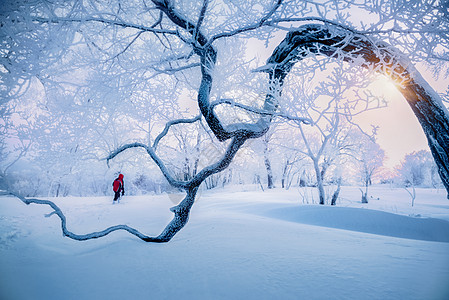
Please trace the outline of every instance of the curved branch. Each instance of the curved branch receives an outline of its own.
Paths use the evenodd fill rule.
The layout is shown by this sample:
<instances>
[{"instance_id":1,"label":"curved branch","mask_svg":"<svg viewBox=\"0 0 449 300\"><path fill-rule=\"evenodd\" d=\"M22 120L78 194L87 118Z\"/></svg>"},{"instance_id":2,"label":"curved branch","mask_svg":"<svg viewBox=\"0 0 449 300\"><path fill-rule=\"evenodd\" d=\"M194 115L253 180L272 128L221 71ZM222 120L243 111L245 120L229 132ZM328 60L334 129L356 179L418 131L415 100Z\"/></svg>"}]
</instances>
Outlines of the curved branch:
<instances>
[{"instance_id":1,"label":"curved branch","mask_svg":"<svg viewBox=\"0 0 449 300\"><path fill-rule=\"evenodd\" d=\"M150 156L153 161L154 161L161 171L163 175L172 186L185 189L187 185L185 182L179 181L173 178L170 174L168 170L163 162L155 152L152 148L145 144L136 142L136 143L127 144L122 146L118 148L114 151L108 156L104 159L108 162L124 151L128 149L135 148L141 148L145 149Z\"/></svg>"},{"instance_id":2,"label":"curved branch","mask_svg":"<svg viewBox=\"0 0 449 300\"><path fill-rule=\"evenodd\" d=\"M245 142L250 137L244 133L246 132L242 132L235 137L234 137L223 156L219 161L211 165L206 167L194 176L188 184L189 187L198 187L205 179L214 174L221 172L229 166L236 154L240 148Z\"/></svg>"},{"instance_id":3,"label":"curved branch","mask_svg":"<svg viewBox=\"0 0 449 300\"><path fill-rule=\"evenodd\" d=\"M76 240L80 241L84 241L103 237L115 231L122 230L126 231L135 236L147 242L157 242L155 243L166 242L164 236L154 237L150 237L143 234L137 230L133 228L126 225L117 225L113 226L101 231L82 235L73 233L67 229L67 222L65 216L61 210L53 201L37 199L33 198L29 199L13 193L6 193L2 195L11 195L19 199L27 205L31 204L35 204L46 205L50 206L54 211L47 216L55 214L59 217L61 221L61 225L63 236Z\"/></svg>"},{"instance_id":4,"label":"curved branch","mask_svg":"<svg viewBox=\"0 0 449 300\"><path fill-rule=\"evenodd\" d=\"M173 236L178 232L187 224L189 217L189 213L194 201L198 187L189 189L185 198L181 203L170 209L174 214L172 221L167 225L160 235L156 237L150 237L127 225L117 225L109 227L101 231L84 234L76 234L67 229L67 223L65 215L59 207L52 201L32 198L28 199L19 195L12 193L3 193L0 195L11 195L19 199L27 205L34 204L47 205L51 207L54 211L45 216L49 217L55 213L60 219L63 236L70 238L74 240L83 241L100 238L110 234L115 231L124 230L146 242L163 243L170 241Z\"/></svg>"},{"instance_id":5,"label":"curved branch","mask_svg":"<svg viewBox=\"0 0 449 300\"><path fill-rule=\"evenodd\" d=\"M213 108L216 106L223 104L229 104L229 105L237 107L253 113L266 116L279 117L292 121L294 121L302 123L309 125L313 124L313 120L309 119L310 118L297 117L284 114L280 112L267 111L256 108L249 106L243 104L237 103L230 99L221 99L211 103L211 107Z\"/></svg>"},{"instance_id":6,"label":"curved branch","mask_svg":"<svg viewBox=\"0 0 449 300\"><path fill-rule=\"evenodd\" d=\"M200 30L196 30L197 27L190 21L185 18L181 15L175 10L171 1L163 0L151 0L156 7L158 9L165 13L165 14L173 23L182 28L188 31L195 39L199 44L200 46L204 46L207 42L207 38L205 36Z\"/></svg>"},{"instance_id":7,"label":"curved branch","mask_svg":"<svg viewBox=\"0 0 449 300\"><path fill-rule=\"evenodd\" d=\"M109 165L109 161L114 158L121 153L128 149L135 148L142 148L149 154L151 158L156 164L159 168L164 176L171 185L178 188L185 188L188 184L185 182L179 181L173 178L170 174L163 161L159 157L156 153L157 146L162 138L166 136L171 126L181 124L193 123L197 121L201 120L201 115L196 116L196 117L188 119L180 119L174 120L167 122L162 132L158 135L153 143L152 147L142 143L137 142L124 145L111 152L105 159Z\"/></svg>"},{"instance_id":8,"label":"curved branch","mask_svg":"<svg viewBox=\"0 0 449 300\"><path fill-rule=\"evenodd\" d=\"M318 17L302 17L300 18L278 18L270 20L266 20L263 22L258 22L254 24L239 28L231 31L219 33L211 37L208 43L210 44L219 39L233 36L250 31L266 26L276 26L280 23L290 23L305 22L310 21L319 22L340 28L356 34L360 34L364 33L347 26L341 24L333 21Z\"/></svg>"},{"instance_id":9,"label":"curved branch","mask_svg":"<svg viewBox=\"0 0 449 300\"><path fill-rule=\"evenodd\" d=\"M270 80L279 82L280 87L294 64L310 55L323 55L344 60L389 76L395 82L398 89L407 101L421 125L427 138L430 149L437 165L439 173L449 195L449 114L442 102L441 98L423 78L410 62L393 47L383 42L373 41L365 36L339 28L316 24L308 24L300 27L296 30L288 33L286 37L278 46L268 60L266 66L258 69L269 73Z\"/></svg>"},{"instance_id":10,"label":"curved branch","mask_svg":"<svg viewBox=\"0 0 449 300\"><path fill-rule=\"evenodd\" d=\"M193 123L200 120L201 119L201 115L199 115L195 117L190 119L179 119L167 122L164 129L163 130L156 138L152 147L155 151L157 147L160 140L168 133L169 129L171 126L183 123Z\"/></svg>"},{"instance_id":11,"label":"curved branch","mask_svg":"<svg viewBox=\"0 0 449 300\"><path fill-rule=\"evenodd\" d=\"M208 40L205 35L201 32L200 27L206 12L208 1L204 0L199 20L196 25L177 12L172 3L167 0L152 0L158 10L163 11L170 20L175 24L189 32L194 40L194 51L201 57L201 68L202 78L198 94L198 104L201 112L210 128L219 141L224 141L231 138L244 135L250 138L256 138L262 136L268 129L273 115L266 114L256 124L235 124L225 128L215 113L210 103L210 94L212 86L213 77L212 73L217 59L217 53L212 45L213 39ZM266 97L263 111L274 112L276 108L275 101L276 90L272 90ZM272 16L281 4L283 0L277 0L273 7L257 24L260 28Z\"/></svg>"}]
</instances>

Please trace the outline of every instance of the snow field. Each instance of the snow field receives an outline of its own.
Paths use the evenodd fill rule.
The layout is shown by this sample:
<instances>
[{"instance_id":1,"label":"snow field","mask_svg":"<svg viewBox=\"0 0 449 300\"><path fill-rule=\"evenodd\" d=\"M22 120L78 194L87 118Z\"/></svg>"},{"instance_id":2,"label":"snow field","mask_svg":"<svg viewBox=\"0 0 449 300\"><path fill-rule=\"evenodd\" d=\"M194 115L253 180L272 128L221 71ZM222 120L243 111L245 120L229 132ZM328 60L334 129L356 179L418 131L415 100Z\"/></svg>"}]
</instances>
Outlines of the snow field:
<instances>
[{"instance_id":1,"label":"snow field","mask_svg":"<svg viewBox=\"0 0 449 300\"><path fill-rule=\"evenodd\" d=\"M360 203L360 193L357 188L344 187L337 207L303 204L297 189L287 191L279 189L262 192L253 187L236 186L203 192L194 207L188 224L168 244L147 244L124 232L115 232L104 238L81 242L62 237L59 220L56 216L44 217L52 211L49 207L34 205L27 206L16 199L9 197L0 197L0 299L174 299L178 298L191 299L449 299L449 203L443 191L418 189L414 208L406 191L384 187L373 188L370 193L375 197L366 205ZM148 235L157 235L172 217L169 209L173 204L167 195L153 196L125 197L119 205L112 205L110 197L53 199L66 214L69 230L78 233L87 233L118 224L128 224Z\"/></svg>"}]
</instances>

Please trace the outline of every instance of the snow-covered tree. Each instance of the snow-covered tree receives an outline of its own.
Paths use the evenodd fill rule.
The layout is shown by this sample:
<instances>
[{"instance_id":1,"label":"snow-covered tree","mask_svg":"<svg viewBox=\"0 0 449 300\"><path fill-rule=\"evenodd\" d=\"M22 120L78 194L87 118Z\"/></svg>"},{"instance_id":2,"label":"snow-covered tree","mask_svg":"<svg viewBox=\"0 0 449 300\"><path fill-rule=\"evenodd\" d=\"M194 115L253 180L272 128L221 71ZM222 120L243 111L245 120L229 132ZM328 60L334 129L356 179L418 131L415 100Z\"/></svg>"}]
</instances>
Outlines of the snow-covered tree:
<instances>
[{"instance_id":1,"label":"snow-covered tree","mask_svg":"<svg viewBox=\"0 0 449 300\"><path fill-rule=\"evenodd\" d=\"M368 203L368 190L370 185L372 185L374 177L382 168L385 157L385 151L371 138L356 131L352 134L354 134L357 141L355 149L353 153L353 157L355 158L355 167L359 178L365 189L365 191L362 190L362 203Z\"/></svg>"},{"instance_id":2,"label":"snow-covered tree","mask_svg":"<svg viewBox=\"0 0 449 300\"><path fill-rule=\"evenodd\" d=\"M414 68L401 52L387 44L378 41L374 42L365 35L360 35L355 32L351 33L346 30L340 31L330 30L328 25L314 25L303 25L300 30L289 33L286 38L278 47L268 61L268 65L260 70L267 70L281 84L295 63L313 54L319 54L331 57L337 56L342 60L350 62L373 71L384 73L397 83L399 90L408 102L426 134L431 151L439 169L439 173L449 193L449 176L448 163L449 159L448 150L449 114L440 97L423 78L421 74Z\"/></svg>"},{"instance_id":3,"label":"snow-covered tree","mask_svg":"<svg viewBox=\"0 0 449 300\"><path fill-rule=\"evenodd\" d=\"M414 152L405 155L404 159L401 163L401 165L397 167L398 175L399 173L400 179L404 185L417 186L436 186L435 177L436 166L433 160L430 152L425 150L420 151Z\"/></svg>"},{"instance_id":4,"label":"snow-covered tree","mask_svg":"<svg viewBox=\"0 0 449 300\"><path fill-rule=\"evenodd\" d=\"M126 230L146 241L165 242L171 239L187 222L199 185L209 177L226 169L247 140L261 137L266 133L274 117L282 117L299 122L311 123L300 116L287 116L278 105L284 82L295 64L311 56L320 55L351 63L358 72L362 68L385 74L395 81L423 127L444 184L449 192L449 117L440 97L423 79L412 64L421 61L429 63L436 74L446 74L449 49L448 1L384 1L380 2L300 1L267 0L263 1L179 1L163 0L87 1L69 0L41 1L7 1L2 2L0 34L1 101L17 101L29 87L33 79L37 79L45 92L45 101L48 106L59 106L58 111L65 111L64 107L86 108L92 103L98 106L100 116L106 109L109 115L118 106L138 106L149 115L167 123L166 130L152 132L154 139L141 137L124 139L107 156L107 161L115 160L125 152L131 152L138 148L148 154L171 185L186 192L185 198L173 209L174 219L158 237L148 237L125 225L112 227L100 232L84 235L77 235L67 231L64 214L51 202L20 197L25 203L49 204L61 218L64 235L81 240L100 237L116 230ZM226 144L226 151L188 180L178 180L158 154L159 144L173 125L198 122L202 118L218 142ZM246 41L253 37L269 44L273 38L285 33L286 37L257 71L248 75L248 67L256 65L234 49L244 49ZM177 105L185 94L195 95L198 110L187 116L180 111L166 110ZM78 118L82 110L70 109L67 117ZM117 114L126 116L126 110L116 110ZM266 96L257 98L262 91ZM249 89L251 83L258 83Z\"/></svg>"},{"instance_id":5,"label":"snow-covered tree","mask_svg":"<svg viewBox=\"0 0 449 300\"><path fill-rule=\"evenodd\" d=\"M309 126L302 123L296 124L297 130L296 135L300 136L303 146L297 150L309 158L313 166L320 202L324 205L328 198L324 187L328 171L337 167L353 150L354 142L350 133L355 130L352 121L354 116L368 110L380 108L383 100L369 93L364 94L355 91L366 88L369 82L365 79L370 77L364 77L352 70L353 66L337 63L333 63L328 59L319 59L311 58L298 64L285 81L283 87L284 93L279 102L280 109L290 115L303 116L310 120L313 126ZM333 182L337 183L337 188L333 197L336 200L342 178L331 178ZM327 66L324 70L320 70L320 66Z\"/></svg>"}]
</instances>

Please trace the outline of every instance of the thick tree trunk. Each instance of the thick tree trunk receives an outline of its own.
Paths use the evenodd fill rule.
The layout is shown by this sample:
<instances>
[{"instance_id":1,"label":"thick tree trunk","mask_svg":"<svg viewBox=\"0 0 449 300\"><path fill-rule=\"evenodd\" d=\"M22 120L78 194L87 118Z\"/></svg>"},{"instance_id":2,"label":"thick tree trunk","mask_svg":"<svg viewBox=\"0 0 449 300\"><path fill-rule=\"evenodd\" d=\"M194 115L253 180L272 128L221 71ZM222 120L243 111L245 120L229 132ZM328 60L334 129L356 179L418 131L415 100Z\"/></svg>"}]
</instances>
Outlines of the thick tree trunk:
<instances>
[{"instance_id":1,"label":"thick tree trunk","mask_svg":"<svg viewBox=\"0 0 449 300\"><path fill-rule=\"evenodd\" d=\"M275 82L281 86L285 77L296 62L312 55L324 55L360 65L386 75L396 82L398 89L406 99L420 123L427 138L430 149L438 168L438 172L449 195L449 113L442 103L441 97L436 93L411 64L398 50L385 43L372 40L362 35L330 25L309 24L302 26L297 30L289 32L286 37L275 50L268 60L267 65L259 70L269 72L271 82Z\"/></svg>"},{"instance_id":2,"label":"thick tree trunk","mask_svg":"<svg viewBox=\"0 0 449 300\"><path fill-rule=\"evenodd\" d=\"M422 127L427 138L430 150L438 167L438 172L447 191L449 200L449 115L442 103L438 95L428 84L416 70L409 66L407 70L413 69L409 74L410 81L398 88L407 100L415 115L418 119Z\"/></svg>"},{"instance_id":3,"label":"thick tree trunk","mask_svg":"<svg viewBox=\"0 0 449 300\"><path fill-rule=\"evenodd\" d=\"M195 200L196 192L197 194L198 186L187 190L187 194L181 203L174 207L170 209L174 214L172 221L168 224L164 230L156 239L159 242L167 242L172 239L173 236L178 232L186 225L188 221L191 208Z\"/></svg>"}]
</instances>

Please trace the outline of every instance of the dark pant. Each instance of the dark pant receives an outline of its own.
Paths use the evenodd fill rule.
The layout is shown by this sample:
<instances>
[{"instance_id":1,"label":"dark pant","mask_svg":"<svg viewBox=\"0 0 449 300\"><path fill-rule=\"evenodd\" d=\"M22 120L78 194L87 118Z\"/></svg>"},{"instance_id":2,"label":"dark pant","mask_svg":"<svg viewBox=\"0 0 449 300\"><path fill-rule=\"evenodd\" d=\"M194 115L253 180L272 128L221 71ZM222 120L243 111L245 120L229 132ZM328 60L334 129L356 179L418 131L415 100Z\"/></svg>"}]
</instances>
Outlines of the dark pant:
<instances>
[{"instance_id":1,"label":"dark pant","mask_svg":"<svg viewBox=\"0 0 449 300\"><path fill-rule=\"evenodd\" d=\"M120 198L120 191L117 191L116 193L115 191L115 195L113 200L116 201Z\"/></svg>"}]
</instances>

